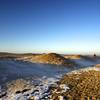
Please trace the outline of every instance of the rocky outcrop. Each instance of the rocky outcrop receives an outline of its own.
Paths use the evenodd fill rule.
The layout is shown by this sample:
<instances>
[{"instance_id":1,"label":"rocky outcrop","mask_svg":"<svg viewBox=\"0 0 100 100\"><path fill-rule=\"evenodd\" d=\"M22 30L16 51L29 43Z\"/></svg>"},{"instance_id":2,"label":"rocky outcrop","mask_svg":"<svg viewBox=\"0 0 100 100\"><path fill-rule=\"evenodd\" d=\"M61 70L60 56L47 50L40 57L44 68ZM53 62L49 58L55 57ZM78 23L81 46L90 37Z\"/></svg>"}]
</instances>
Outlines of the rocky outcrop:
<instances>
[{"instance_id":1,"label":"rocky outcrop","mask_svg":"<svg viewBox=\"0 0 100 100\"><path fill-rule=\"evenodd\" d=\"M55 53L50 53L48 54L44 54L36 56L32 58L32 61L36 63L50 64L60 65L67 66L75 66L76 64L72 61L68 59L67 59L60 55Z\"/></svg>"}]
</instances>

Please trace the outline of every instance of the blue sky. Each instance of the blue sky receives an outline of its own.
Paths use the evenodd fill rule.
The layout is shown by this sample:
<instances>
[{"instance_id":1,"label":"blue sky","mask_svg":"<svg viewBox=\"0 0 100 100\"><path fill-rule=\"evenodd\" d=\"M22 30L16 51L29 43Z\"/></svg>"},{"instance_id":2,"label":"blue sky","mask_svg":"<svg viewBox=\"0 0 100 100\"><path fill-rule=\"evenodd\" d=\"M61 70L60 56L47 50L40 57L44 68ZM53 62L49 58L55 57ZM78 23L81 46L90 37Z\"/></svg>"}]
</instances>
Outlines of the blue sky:
<instances>
[{"instance_id":1,"label":"blue sky","mask_svg":"<svg viewBox=\"0 0 100 100\"><path fill-rule=\"evenodd\" d=\"M100 0L0 0L0 51L7 52L15 52L19 53L26 52L48 52L67 53L95 53L93 52L100 53L100 47L99 45L100 41Z\"/></svg>"}]
</instances>

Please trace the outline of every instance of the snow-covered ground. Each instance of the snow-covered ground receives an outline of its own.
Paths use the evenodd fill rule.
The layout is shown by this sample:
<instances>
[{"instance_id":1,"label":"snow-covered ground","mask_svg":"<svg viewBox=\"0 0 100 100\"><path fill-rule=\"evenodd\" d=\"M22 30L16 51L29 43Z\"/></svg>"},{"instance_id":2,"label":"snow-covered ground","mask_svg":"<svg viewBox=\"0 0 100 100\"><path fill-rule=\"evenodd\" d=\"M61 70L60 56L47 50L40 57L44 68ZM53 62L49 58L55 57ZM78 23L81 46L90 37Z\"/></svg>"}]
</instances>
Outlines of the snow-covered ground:
<instances>
[{"instance_id":1,"label":"snow-covered ground","mask_svg":"<svg viewBox=\"0 0 100 100\"><path fill-rule=\"evenodd\" d=\"M34 100L50 100L50 93L49 89L51 85L57 85L56 82L66 73L71 73L69 72L76 73L77 73L81 71L92 70L100 70L99 68L94 68L93 66L100 63L100 60L96 61L97 62L93 62L82 60L77 60L76 62L82 66L85 66L85 68L75 68L75 69L62 67L55 66L51 65L35 64L27 61L17 60L0 60L0 93L0 100L28 100L31 96L31 98L34 97ZM15 83L9 82L15 80L18 79L27 80L25 84L24 82L25 85L29 86L26 90L24 87L22 91L13 84ZM6 83L8 83L11 85L6 85L9 87L4 87ZM17 89L13 90L13 85ZM67 89L69 88L67 86L63 86ZM75 70L76 69L79 69L79 71ZM86 67L89 66L91 67ZM92 68L91 66L92 64ZM13 92L14 91L16 92Z\"/></svg>"}]
</instances>

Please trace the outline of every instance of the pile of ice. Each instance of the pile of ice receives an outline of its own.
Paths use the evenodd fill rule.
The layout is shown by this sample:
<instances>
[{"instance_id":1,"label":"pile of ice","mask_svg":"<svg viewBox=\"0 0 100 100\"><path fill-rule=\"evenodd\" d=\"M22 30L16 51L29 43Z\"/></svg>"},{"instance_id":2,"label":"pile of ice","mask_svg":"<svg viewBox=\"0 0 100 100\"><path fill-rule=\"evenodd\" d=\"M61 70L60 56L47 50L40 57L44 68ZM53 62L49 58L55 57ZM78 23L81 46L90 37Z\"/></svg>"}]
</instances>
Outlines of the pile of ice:
<instances>
[{"instance_id":1,"label":"pile of ice","mask_svg":"<svg viewBox=\"0 0 100 100\"><path fill-rule=\"evenodd\" d=\"M91 67L90 65L89 67L78 69L80 70L75 70L65 74L79 74L83 72L92 70L99 71L100 71L100 68L98 68L94 66Z\"/></svg>"},{"instance_id":2,"label":"pile of ice","mask_svg":"<svg viewBox=\"0 0 100 100\"><path fill-rule=\"evenodd\" d=\"M40 78L33 80L27 80L27 81L23 79L19 79L9 83L8 85L7 83L7 88L4 90L3 91L1 87L0 91L1 89L0 96L0 100L41 100L46 99L50 100L51 96L50 91L50 86L52 85L56 85L56 83L59 79L43 77L44 78Z\"/></svg>"}]
</instances>

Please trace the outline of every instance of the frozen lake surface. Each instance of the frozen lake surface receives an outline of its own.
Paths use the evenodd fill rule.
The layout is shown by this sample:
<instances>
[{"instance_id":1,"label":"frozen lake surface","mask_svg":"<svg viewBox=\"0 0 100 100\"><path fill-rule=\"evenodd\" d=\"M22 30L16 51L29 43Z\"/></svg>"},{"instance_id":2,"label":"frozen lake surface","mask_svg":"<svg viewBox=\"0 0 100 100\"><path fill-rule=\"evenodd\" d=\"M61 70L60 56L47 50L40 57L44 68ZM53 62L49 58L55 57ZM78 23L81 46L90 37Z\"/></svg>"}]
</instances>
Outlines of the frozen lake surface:
<instances>
[{"instance_id":1,"label":"frozen lake surface","mask_svg":"<svg viewBox=\"0 0 100 100\"><path fill-rule=\"evenodd\" d=\"M6 59L8 60L4 59L0 59L0 84L5 83L8 81L13 80L19 78L24 78L33 76L36 77L40 77L40 78L45 76L48 77L52 77L54 78L59 77L59 76L71 71L81 68L82 67L92 66L96 64L100 63L100 62L99 58L97 61L93 62L86 60L82 59L84 60L78 59L80 60L73 60L77 63L80 64L80 67L79 66L76 68L72 67L74 68L70 68L61 66L52 65L44 64L38 64L26 61L20 60L16 60L8 59L10 60Z\"/></svg>"},{"instance_id":2,"label":"frozen lake surface","mask_svg":"<svg viewBox=\"0 0 100 100\"><path fill-rule=\"evenodd\" d=\"M81 65L79 66L70 68L62 66L59 66L47 64L38 64L26 61L21 60L1 59L0 62L0 83L1 87L8 82L15 80L19 79L17 84L18 84L19 88L16 88L15 83L10 82L12 83L11 84L9 88L4 90L4 92L1 91L0 94L0 98L3 98L0 100L28 100L29 97L33 96L36 98L33 100L40 100L45 97L49 98L50 94L49 95L49 90L50 86L59 80L64 74L72 72L77 73L77 71L78 69L83 70L85 67L85 70L88 70L95 67L92 67L96 64L99 64L99 58L98 60L94 62L82 60L73 60L77 63ZM23 92L26 89L22 88L25 84L28 84L29 88L27 91L22 93L22 92L18 90L21 88ZM24 80L26 80L28 79L28 81L25 81L27 82L23 84ZM31 87L30 83L35 84ZM20 86L20 80L22 85L22 86ZM15 91L16 89L17 93L17 95ZM33 86L36 85L35 87ZM48 99L43 99L46 100ZM15 82L17 81L13 81ZM66 88L68 88L67 86Z\"/></svg>"},{"instance_id":3,"label":"frozen lake surface","mask_svg":"<svg viewBox=\"0 0 100 100\"><path fill-rule=\"evenodd\" d=\"M73 69L63 67L61 66L50 65L44 64L37 64L29 62L17 60L0 60L0 82L1 84L7 81L8 81L18 78L22 78L34 76L35 77L44 77L42 76L51 77L57 77L59 75L63 74L72 70Z\"/></svg>"}]
</instances>

